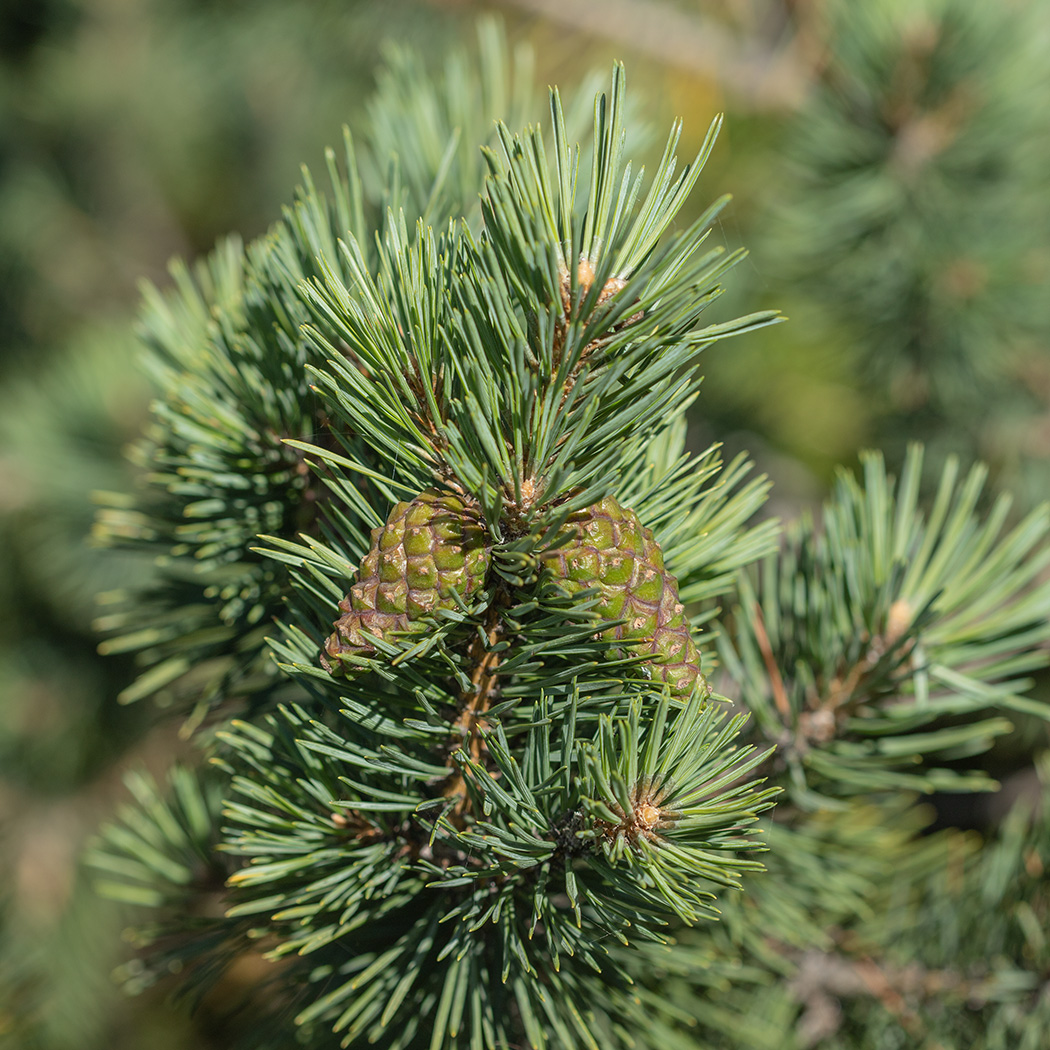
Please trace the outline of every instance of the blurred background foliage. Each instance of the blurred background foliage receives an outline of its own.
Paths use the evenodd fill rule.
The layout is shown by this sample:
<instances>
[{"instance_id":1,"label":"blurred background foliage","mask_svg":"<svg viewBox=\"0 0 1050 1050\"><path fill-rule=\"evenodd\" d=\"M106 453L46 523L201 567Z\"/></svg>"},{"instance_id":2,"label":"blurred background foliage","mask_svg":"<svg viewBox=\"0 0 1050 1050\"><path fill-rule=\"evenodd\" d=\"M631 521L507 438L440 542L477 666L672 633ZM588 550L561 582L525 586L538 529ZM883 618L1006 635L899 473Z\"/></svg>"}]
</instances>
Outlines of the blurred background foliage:
<instances>
[{"instance_id":1,"label":"blurred background foliage","mask_svg":"<svg viewBox=\"0 0 1050 1050\"><path fill-rule=\"evenodd\" d=\"M114 698L134 675L129 661L97 655L96 595L149 577L149 563L90 545L93 491L126 489L133 474L122 453L144 422L150 391L135 365L134 315L140 277L164 284L168 259L201 255L228 231L252 238L278 216L306 162L319 169L323 147L363 120L388 40L436 63L458 42L473 39L477 15L497 11L513 41L532 45L539 83L577 84L589 70L624 59L637 113L657 126L681 115L689 153L717 110L729 118L695 205L730 189L736 196L721 233L752 251L726 296L724 313L778 306L793 320L712 354L691 438L750 450L775 479L774 510L790 515L822 497L834 466L873 444L898 464L909 439L928 442L931 473L949 452L989 461L997 487L1013 490L1021 510L1050 495L1050 64L1050 2L980 4L967 0L520 0L418 0L8 0L0 10L0 1045L27 1050L224 1047L228 1011L255 976L235 971L192 1018L168 1004L161 990L126 1000L109 977L122 958L123 915L91 894L77 863L84 841L123 796L121 774L128 766L162 769L187 750L178 729L145 705L120 706ZM1044 743L1043 730L1024 726L1011 747L990 754L989 769L1037 792L1027 766ZM945 800L940 819L992 832L1003 805L958 812ZM1017 846L1018 870L1042 879L1042 862Z\"/></svg>"}]
</instances>

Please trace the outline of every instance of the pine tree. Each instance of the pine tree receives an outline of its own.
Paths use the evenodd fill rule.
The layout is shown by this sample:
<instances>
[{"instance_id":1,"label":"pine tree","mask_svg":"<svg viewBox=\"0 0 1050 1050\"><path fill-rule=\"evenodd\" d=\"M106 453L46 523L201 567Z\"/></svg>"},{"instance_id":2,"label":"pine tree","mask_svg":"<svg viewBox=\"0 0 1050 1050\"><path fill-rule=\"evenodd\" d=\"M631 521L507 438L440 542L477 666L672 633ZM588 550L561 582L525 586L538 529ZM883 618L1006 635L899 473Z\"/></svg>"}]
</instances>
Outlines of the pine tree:
<instances>
[{"instance_id":1,"label":"pine tree","mask_svg":"<svg viewBox=\"0 0 1050 1050\"><path fill-rule=\"evenodd\" d=\"M850 957L856 981L894 946L874 921L932 893L953 836L920 837L925 817L909 804L916 793L991 787L973 759L1010 728L1007 713L1047 714L1025 691L1050 635L1046 508L1015 521L1005 498L982 506L983 471L948 464L930 507L919 504L922 452L916 447L896 480L873 453L860 480L843 473L821 519L786 530L757 515L769 485L741 458L722 464L717 447L686 453L685 412L699 394L698 353L779 319L770 311L710 324L702 315L740 254L708 243L724 197L690 221L690 198L719 128L716 120L695 159L678 162L676 126L651 177L627 158L624 71L594 101L591 144L577 147L558 91L546 126L485 125L492 106L517 115L532 105L527 84L512 85L498 33L484 32L476 77L459 58L431 84L406 63L386 86L360 142L348 134L323 192L309 176L281 222L248 247L229 241L192 272L177 266L172 291L148 293L143 330L159 398L137 458L146 473L141 494L109 498L98 536L160 557L159 582L114 600L108 648L139 652L145 671L126 698L157 697L185 712L209 763L174 769L165 784L133 777L134 804L102 833L89 858L105 891L151 910L130 979L139 987L172 973L199 995L238 969L259 974L240 1029L245 1047L639 1047L855 1045L820 1014L823 988L796 996L808 959ZM982 893L990 877L977 861L966 870L967 893ZM1039 988L1023 981L990 1002L1022 1003ZM887 1028L860 993L854 1024ZM1024 904L1011 937L1035 935ZM890 1021L913 1033L915 1010Z\"/></svg>"},{"instance_id":2,"label":"pine tree","mask_svg":"<svg viewBox=\"0 0 1050 1050\"><path fill-rule=\"evenodd\" d=\"M949 453L986 457L1006 485L1013 485L1034 505L1045 493L1045 349L1050 320L1045 292L1050 214L1044 189L1050 139L1042 113L1050 98L1043 44L1050 26L1044 4L978 5L962 0L878 0L860 7L835 0L814 16L824 55L810 96L785 132L768 220L756 234L781 293L816 305L847 337L876 437L898 463L909 441L921 439L936 449L938 461Z\"/></svg>"}]
</instances>

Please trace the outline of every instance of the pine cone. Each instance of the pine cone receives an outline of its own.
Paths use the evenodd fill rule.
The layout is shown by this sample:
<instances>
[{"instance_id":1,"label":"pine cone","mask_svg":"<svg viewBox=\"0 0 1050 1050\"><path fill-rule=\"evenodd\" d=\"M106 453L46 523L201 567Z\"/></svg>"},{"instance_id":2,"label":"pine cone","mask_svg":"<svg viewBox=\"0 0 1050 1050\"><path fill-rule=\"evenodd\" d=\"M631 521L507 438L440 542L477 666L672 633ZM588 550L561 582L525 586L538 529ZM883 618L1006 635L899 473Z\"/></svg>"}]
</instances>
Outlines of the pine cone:
<instances>
[{"instance_id":1,"label":"pine cone","mask_svg":"<svg viewBox=\"0 0 1050 1050\"><path fill-rule=\"evenodd\" d=\"M626 619L625 623L603 632L605 636L626 642L630 652L651 654L653 661L651 668L653 679L667 684L674 695L688 696L698 681L704 693L709 689L700 669L700 660L678 592L676 579L664 569L663 554L650 529L644 528L634 512L619 505L611 496L596 505L571 515L564 528L572 533L569 542L543 554L541 559L570 595L597 586L601 593L594 610L605 620Z\"/></svg>"},{"instance_id":2,"label":"pine cone","mask_svg":"<svg viewBox=\"0 0 1050 1050\"><path fill-rule=\"evenodd\" d=\"M389 632L409 632L422 628L417 620L439 610L454 608L453 589L464 599L483 588L489 564L488 536L477 513L455 495L428 490L409 502L399 502L391 512L385 525L372 531L372 547L362 561L352 590L338 605L343 614L334 624L336 629L326 643L322 664L333 674L347 673L354 666L345 662L344 657L372 655L376 648L362 632L384 639Z\"/></svg>"}]
</instances>

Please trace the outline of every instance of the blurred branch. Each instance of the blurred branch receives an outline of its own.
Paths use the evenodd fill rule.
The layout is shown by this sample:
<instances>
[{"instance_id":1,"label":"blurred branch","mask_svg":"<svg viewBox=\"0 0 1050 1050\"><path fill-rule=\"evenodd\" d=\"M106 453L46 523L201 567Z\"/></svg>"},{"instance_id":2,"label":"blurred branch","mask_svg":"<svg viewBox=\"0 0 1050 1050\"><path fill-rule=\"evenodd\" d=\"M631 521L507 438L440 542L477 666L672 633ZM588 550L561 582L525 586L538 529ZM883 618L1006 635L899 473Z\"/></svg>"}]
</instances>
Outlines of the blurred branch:
<instances>
[{"instance_id":1,"label":"blurred branch","mask_svg":"<svg viewBox=\"0 0 1050 1050\"><path fill-rule=\"evenodd\" d=\"M590 0L500 0L504 6L512 6L617 43L628 45L632 51L713 79L734 98L734 105L759 110L790 110L800 106L812 74L812 64L803 59L807 49L799 46L799 38L793 34L781 43L771 44L751 39L741 39L711 19L695 14L688 14L660 0L604 0L600 5Z\"/></svg>"}]
</instances>

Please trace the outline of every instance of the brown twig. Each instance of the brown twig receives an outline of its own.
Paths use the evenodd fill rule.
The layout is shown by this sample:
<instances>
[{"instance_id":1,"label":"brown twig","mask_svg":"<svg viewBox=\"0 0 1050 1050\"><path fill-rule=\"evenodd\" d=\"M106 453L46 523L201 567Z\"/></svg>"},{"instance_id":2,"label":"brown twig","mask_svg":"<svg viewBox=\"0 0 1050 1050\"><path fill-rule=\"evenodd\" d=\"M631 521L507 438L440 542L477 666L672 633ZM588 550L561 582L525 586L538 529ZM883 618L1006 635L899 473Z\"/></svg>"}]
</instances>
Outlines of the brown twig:
<instances>
[{"instance_id":1,"label":"brown twig","mask_svg":"<svg viewBox=\"0 0 1050 1050\"><path fill-rule=\"evenodd\" d=\"M498 593L487 613L484 639L477 635L470 642L468 656L473 665L470 688L460 694L461 710L454 724L467 738L467 749L474 762L482 761L485 750L480 731L486 728L485 715L499 694L499 682L497 672L500 654L493 649L503 634ZM469 810L469 798L462 773L457 770L450 775L443 793L447 798L458 794L460 798L450 815L451 819L461 821Z\"/></svg>"},{"instance_id":2,"label":"brown twig","mask_svg":"<svg viewBox=\"0 0 1050 1050\"><path fill-rule=\"evenodd\" d=\"M562 314L556 325L554 338L553 361L556 368L560 366L569 325L574 315L571 293L571 278L568 270L563 268L561 294ZM583 374L594 352L605 345L607 338L603 336L589 342L582 350L578 359L571 369L564 383L559 411L563 409L573 389ZM583 299L589 294L596 278L593 262L582 258L577 265L577 281ZM605 305L626 287L626 281L619 277L610 277L604 284L594 305L596 309ZM645 315L642 310L614 324L610 331L615 332L641 319ZM558 441L559 445L568 439L567 433Z\"/></svg>"},{"instance_id":3,"label":"brown twig","mask_svg":"<svg viewBox=\"0 0 1050 1050\"><path fill-rule=\"evenodd\" d=\"M929 969L917 962L899 965L875 959L865 951L857 952L852 936L841 932L835 938L842 950L797 952L781 944L773 944L784 956L793 959L798 968L789 983L793 996L805 1008L796 1026L803 1046L812 1046L835 1034L841 1025L841 1002L869 997L879 1002L913 1040L920 1041L928 1035L921 1010L923 1002L937 1001L942 1007L954 1003L967 1003L971 1008L987 1003L992 982L988 975L949 969Z\"/></svg>"},{"instance_id":4,"label":"brown twig","mask_svg":"<svg viewBox=\"0 0 1050 1050\"><path fill-rule=\"evenodd\" d=\"M912 1036L916 1036L922 1031L923 1027L915 1013L907 1004L894 982L900 982L900 974L894 974L881 967L871 958L857 959L853 964L854 971L871 994L880 1001L885 1009L897 1018L903 1028Z\"/></svg>"},{"instance_id":5,"label":"brown twig","mask_svg":"<svg viewBox=\"0 0 1050 1050\"><path fill-rule=\"evenodd\" d=\"M811 705L817 711L835 712L849 700L861 682L864 676L871 668L870 649L864 657L852 666L844 676L836 676L829 684L827 692L823 698Z\"/></svg>"},{"instance_id":6,"label":"brown twig","mask_svg":"<svg viewBox=\"0 0 1050 1050\"><path fill-rule=\"evenodd\" d=\"M898 599L890 607L884 632L870 639L862 656L844 673L832 679L823 695L812 697L809 705L811 717L821 725L833 724L838 712L848 704L867 676L889 650L896 645L910 628L914 615L914 610L910 602L904 599ZM903 652L906 656L913 643L909 643Z\"/></svg>"},{"instance_id":7,"label":"brown twig","mask_svg":"<svg viewBox=\"0 0 1050 1050\"><path fill-rule=\"evenodd\" d=\"M462 710L454 726L471 735L470 750L472 758L477 759L481 752L481 744L476 731L485 728L483 717L491 705L492 700L500 690L496 672L499 662L499 652L492 651L502 632L498 605L494 603L489 609L486 620L484 642L478 635L473 638L468 649L468 655L474 664L471 676L471 690L461 693Z\"/></svg>"},{"instance_id":8,"label":"brown twig","mask_svg":"<svg viewBox=\"0 0 1050 1050\"><path fill-rule=\"evenodd\" d=\"M775 703L778 711L785 722L789 722L791 718L791 707L779 668L777 666L770 641L764 623L764 619L760 604L756 601L753 608L753 618L752 622L759 647L769 676Z\"/></svg>"}]
</instances>

